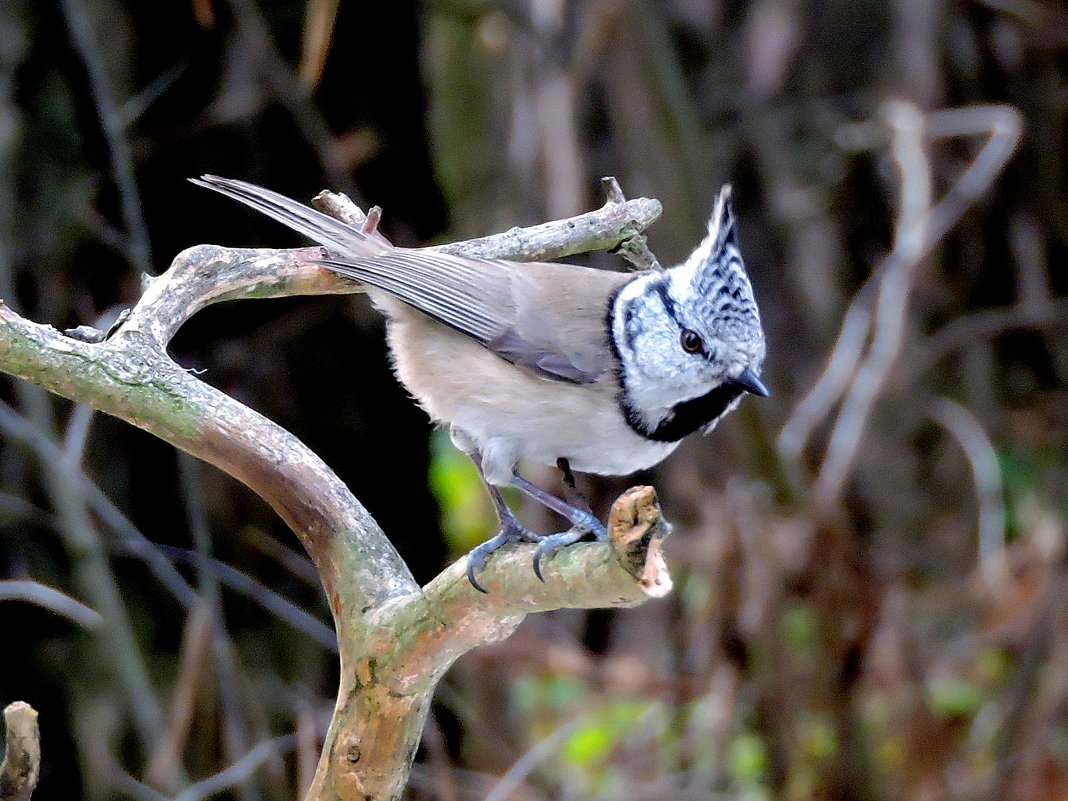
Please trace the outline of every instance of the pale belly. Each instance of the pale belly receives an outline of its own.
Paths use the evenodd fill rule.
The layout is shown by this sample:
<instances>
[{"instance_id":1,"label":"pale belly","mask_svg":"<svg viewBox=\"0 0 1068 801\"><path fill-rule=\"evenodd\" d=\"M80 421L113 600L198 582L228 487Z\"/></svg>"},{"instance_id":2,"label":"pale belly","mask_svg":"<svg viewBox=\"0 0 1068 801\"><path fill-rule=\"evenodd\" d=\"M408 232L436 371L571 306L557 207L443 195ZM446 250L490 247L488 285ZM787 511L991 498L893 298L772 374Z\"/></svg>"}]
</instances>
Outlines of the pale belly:
<instances>
[{"instance_id":1,"label":"pale belly","mask_svg":"<svg viewBox=\"0 0 1068 801\"><path fill-rule=\"evenodd\" d=\"M397 376L434 420L462 430L483 455L486 477L493 483L504 484L519 460L531 460L555 467L558 459L566 458L574 471L603 475L625 475L654 466L668 456L678 444L651 441L633 432L616 403L617 384L612 375L595 384L578 385L540 377L509 363L472 340L388 299L379 304L390 318L389 339Z\"/></svg>"},{"instance_id":2,"label":"pale belly","mask_svg":"<svg viewBox=\"0 0 1068 801\"><path fill-rule=\"evenodd\" d=\"M459 404L447 421L470 436L486 455L496 455L499 451L501 461L514 463L520 460L529 460L552 466L561 458L567 459L573 471L602 475L627 475L656 465L668 456L679 444L652 441L635 434L625 421L613 401L602 401L597 408L585 398L566 397L583 389L564 384L569 391L545 390L540 399L528 396L515 414L502 414L499 408L477 403Z\"/></svg>"}]
</instances>

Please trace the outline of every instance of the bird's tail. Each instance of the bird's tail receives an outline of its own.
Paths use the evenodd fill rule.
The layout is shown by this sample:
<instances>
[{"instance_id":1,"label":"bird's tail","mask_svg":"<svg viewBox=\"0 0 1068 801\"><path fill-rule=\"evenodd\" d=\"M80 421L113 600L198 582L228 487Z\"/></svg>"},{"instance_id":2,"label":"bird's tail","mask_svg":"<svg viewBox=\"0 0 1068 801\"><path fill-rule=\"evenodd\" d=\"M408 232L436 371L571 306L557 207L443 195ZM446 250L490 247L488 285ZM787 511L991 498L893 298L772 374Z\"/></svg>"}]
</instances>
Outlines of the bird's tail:
<instances>
[{"instance_id":1,"label":"bird's tail","mask_svg":"<svg viewBox=\"0 0 1068 801\"><path fill-rule=\"evenodd\" d=\"M271 190L243 181L206 174L198 178L189 179L192 183L211 189L236 200L282 223L342 256L360 259L371 257L394 250L383 238L370 235L316 210Z\"/></svg>"}]
</instances>

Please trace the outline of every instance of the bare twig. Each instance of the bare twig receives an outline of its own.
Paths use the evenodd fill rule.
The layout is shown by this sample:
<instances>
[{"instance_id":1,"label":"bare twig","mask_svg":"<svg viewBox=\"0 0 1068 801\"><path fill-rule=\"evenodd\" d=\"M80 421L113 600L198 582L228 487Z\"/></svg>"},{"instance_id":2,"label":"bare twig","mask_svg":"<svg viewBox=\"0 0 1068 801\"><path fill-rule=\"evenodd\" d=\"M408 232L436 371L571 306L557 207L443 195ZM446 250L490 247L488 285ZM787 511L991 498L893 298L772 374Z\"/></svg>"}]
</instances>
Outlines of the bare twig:
<instances>
[{"instance_id":1,"label":"bare twig","mask_svg":"<svg viewBox=\"0 0 1068 801\"><path fill-rule=\"evenodd\" d=\"M184 607L191 608L197 603L197 595L166 557L124 515L84 472L78 471L73 475L74 487L82 494L91 509L105 525L120 537L126 550L144 561L150 570ZM53 466L67 462L63 452L55 442L7 404L0 402L0 431L24 446L44 464Z\"/></svg>"},{"instance_id":2,"label":"bare twig","mask_svg":"<svg viewBox=\"0 0 1068 801\"><path fill-rule=\"evenodd\" d=\"M791 460L799 458L811 434L840 399L848 386L863 355L870 329L871 311L858 294L849 308L826 366L814 385L794 409L778 435L777 444L781 454Z\"/></svg>"},{"instance_id":3,"label":"bare twig","mask_svg":"<svg viewBox=\"0 0 1068 801\"><path fill-rule=\"evenodd\" d=\"M659 261L649 248L646 237L636 230L614 248L613 252L621 255L637 270L662 269ZM608 204L614 204L623 205L627 202L624 194L615 176L607 176L602 178L602 185L606 193Z\"/></svg>"},{"instance_id":4,"label":"bare twig","mask_svg":"<svg viewBox=\"0 0 1068 801\"><path fill-rule=\"evenodd\" d=\"M161 97L182 77L186 70L186 64L179 64L161 73L136 94L126 99L119 109L120 121L124 127L128 127L137 120Z\"/></svg>"},{"instance_id":5,"label":"bare twig","mask_svg":"<svg viewBox=\"0 0 1068 801\"><path fill-rule=\"evenodd\" d=\"M272 536L266 535L245 538L243 542L253 549L265 555L279 564L294 576L309 585L317 588L320 583L313 563L308 559L307 555L289 547Z\"/></svg>"},{"instance_id":6,"label":"bare twig","mask_svg":"<svg viewBox=\"0 0 1068 801\"><path fill-rule=\"evenodd\" d=\"M13 438L29 446L44 466L43 474L50 501L55 509L60 531L74 563L75 580L80 593L100 615L104 624L100 629L100 659L114 671L131 711L141 742L150 750L163 733L163 715L138 641L133 632L129 614L107 557L101 535L89 512L85 497L79 490L87 480L81 470L57 444L51 432L51 412L47 407L47 398L36 386L22 385L21 397L33 419L29 421L0 400L0 429Z\"/></svg>"},{"instance_id":7,"label":"bare twig","mask_svg":"<svg viewBox=\"0 0 1068 801\"><path fill-rule=\"evenodd\" d=\"M145 773L146 782L153 786L171 789L175 787L178 771L182 763L182 757L192 726L197 695L204 682L214 623L215 611L210 600L204 600L188 615L179 653L179 668L175 683L165 736L150 757Z\"/></svg>"},{"instance_id":8,"label":"bare twig","mask_svg":"<svg viewBox=\"0 0 1068 801\"><path fill-rule=\"evenodd\" d=\"M1068 299L1059 298L1040 304L1020 304L1003 308L987 309L956 318L949 322L926 339L918 350L910 370L910 378L914 379L924 375L941 360L958 350L1006 333L1034 328L1038 329L1068 324Z\"/></svg>"},{"instance_id":9,"label":"bare twig","mask_svg":"<svg viewBox=\"0 0 1068 801\"><path fill-rule=\"evenodd\" d=\"M64 16L72 41L84 65L102 129L111 155L113 178L119 195L125 235L123 241L125 252L132 265L142 272L147 272L151 261L148 231L141 213L141 204L134 172L133 155L126 135L124 115L107 77L105 63L101 55L87 10L81 0L61 0Z\"/></svg>"},{"instance_id":10,"label":"bare twig","mask_svg":"<svg viewBox=\"0 0 1068 801\"><path fill-rule=\"evenodd\" d=\"M58 529L59 523L55 516L27 500L22 496L4 492L0 492L0 512L13 520L24 520L46 528Z\"/></svg>"},{"instance_id":11,"label":"bare twig","mask_svg":"<svg viewBox=\"0 0 1068 801\"><path fill-rule=\"evenodd\" d=\"M314 0L306 5L299 74L299 81L310 91L314 90L319 83L333 37L339 3L339 0Z\"/></svg>"},{"instance_id":12,"label":"bare twig","mask_svg":"<svg viewBox=\"0 0 1068 801\"><path fill-rule=\"evenodd\" d=\"M556 259L586 251L616 248L629 241L654 222L662 212L661 204L656 199L642 198L621 201L619 196L609 191L608 201L600 209L563 220L522 228L514 228L504 233L437 247L440 251L484 258L501 258L516 261L536 261Z\"/></svg>"},{"instance_id":13,"label":"bare twig","mask_svg":"<svg viewBox=\"0 0 1068 801\"><path fill-rule=\"evenodd\" d=\"M601 180L608 200L600 209L573 217L460 242L441 245L429 249L475 257L506 259L514 261L534 261L549 260L598 249L611 249L620 252L640 269L659 268L656 257L648 251L642 231L658 219L662 212L662 205L656 199L642 198L627 200L615 177L606 177ZM378 207L372 208L367 215L344 194L323 191L312 200L316 208L366 232L369 217ZM385 242L380 232L374 231Z\"/></svg>"},{"instance_id":14,"label":"bare twig","mask_svg":"<svg viewBox=\"0 0 1068 801\"><path fill-rule=\"evenodd\" d=\"M1003 554L1006 532L1005 526L1006 522L1000 467L996 450L979 421L970 411L957 402L944 397L936 399L931 410L932 416L956 437L963 449L971 467L975 484L978 503L978 555L980 571L988 581L1001 576L1001 571L996 570L996 556Z\"/></svg>"},{"instance_id":15,"label":"bare twig","mask_svg":"<svg viewBox=\"0 0 1068 801\"><path fill-rule=\"evenodd\" d=\"M912 288L913 276L923 254L927 236L932 190L930 172L923 135L924 120L918 109L906 103L891 103L885 110L887 123L892 129L892 150L900 175L900 208L894 246L877 294L872 344L845 397L817 480L817 495L825 504L837 497L855 458L869 414L903 342L908 297Z\"/></svg>"},{"instance_id":16,"label":"bare twig","mask_svg":"<svg viewBox=\"0 0 1068 801\"><path fill-rule=\"evenodd\" d=\"M347 166L338 160L335 139L321 113L312 101L308 91L279 52L258 5L250 0L230 0L229 4L246 51L243 55L252 60L273 96L289 113L306 141L315 148L324 172L333 184L340 184L347 176Z\"/></svg>"},{"instance_id":17,"label":"bare twig","mask_svg":"<svg viewBox=\"0 0 1068 801\"><path fill-rule=\"evenodd\" d=\"M37 712L27 703L19 701L10 704L3 710L6 732L5 758L0 766L0 801L29 801L39 778L41 754Z\"/></svg>"},{"instance_id":18,"label":"bare twig","mask_svg":"<svg viewBox=\"0 0 1068 801\"><path fill-rule=\"evenodd\" d=\"M344 193L323 190L312 199L312 205L319 210L351 226L362 229L368 219L368 215Z\"/></svg>"},{"instance_id":19,"label":"bare twig","mask_svg":"<svg viewBox=\"0 0 1068 801\"><path fill-rule=\"evenodd\" d=\"M516 790L520 788L524 781L539 765L558 753L563 743L577 730L589 722L582 716L578 716L556 728L524 753L499 780L493 788L485 797L485 801L507 801Z\"/></svg>"},{"instance_id":20,"label":"bare twig","mask_svg":"<svg viewBox=\"0 0 1068 801\"><path fill-rule=\"evenodd\" d=\"M34 581L24 580L2 580L0 584L0 601L15 600L27 602L49 610L65 617L83 627L92 630L97 629L104 623L101 615L94 610L62 592Z\"/></svg>"},{"instance_id":21,"label":"bare twig","mask_svg":"<svg viewBox=\"0 0 1068 801\"><path fill-rule=\"evenodd\" d=\"M276 754L290 750L296 745L296 734L289 734L259 743L227 768L187 787L173 798L136 779L123 770L109 754L108 761L112 780L117 788L127 794L145 801L200 801L222 792L246 781L259 766Z\"/></svg>"},{"instance_id":22,"label":"bare twig","mask_svg":"<svg viewBox=\"0 0 1068 801\"><path fill-rule=\"evenodd\" d=\"M66 457L43 463L42 480L69 555L79 593L91 603L103 622L91 642L100 665L114 674L137 731L139 743L152 744L158 735L162 718L158 702L129 619L100 540L99 531L76 487L80 470ZM148 236L141 216L129 145L82 0L64 0L62 5L71 38L84 63L111 157L114 179L118 189L125 230L120 244L127 258L139 268L146 269L149 262ZM32 435L60 451L51 401L37 387L20 383L15 392L29 419L20 421L35 431ZM17 304L16 282L7 247L0 248L0 297ZM18 118L15 108L4 108L4 115L12 132L0 146L0 170L9 185L14 176L8 174L7 149L18 142ZM0 207L0 239L12 243L10 207L6 200ZM4 87L0 85L0 105L5 101ZM21 57L9 63L17 66Z\"/></svg>"},{"instance_id":23,"label":"bare twig","mask_svg":"<svg viewBox=\"0 0 1068 801\"><path fill-rule=\"evenodd\" d=\"M863 149L880 146L888 139L900 177L899 196L900 216L896 226L893 250L852 301L826 369L788 419L777 441L781 454L796 461L818 425L840 401L842 405L817 478L817 497L826 504L837 498L849 474L871 412L902 349L909 296L919 263L976 200L986 192L1013 152L1021 134L1020 114L1010 107L994 106L947 110L924 116L913 106L899 100L885 105L880 125L870 121L841 130L838 143L846 148ZM932 204L931 176L926 153L926 140L986 134L987 139L970 165L937 203Z\"/></svg>"},{"instance_id":24,"label":"bare twig","mask_svg":"<svg viewBox=\"0 0 1068 801\"><path fill-rule=\"evenodd\" d=\"M276 617L329 651L337 653L336 636L331 628L283 596L239 570L213 557L204 557L186 549L162 545L157 547L176 562L195 565L202 573L222 583L258 604Z\"/></svg>"},{"instance_id":25,"label":"bare twig","mask_svg":"<svg viewBox=\"0 0 1068 801\"><path fill-rule=\"evenodd\" d=\"M191 785L175 797L174 801L200 801L243 782L265 761L280 752L291 750L296 745L296 735L292 734L275 738L257 745L228 768L208 778Z\"/></svg>"},{"instance_id":26,"label":"bare twig","mask_svg":"<svg viewBox=\"0 0 1068 801\"><path fill-rule=\"evenodd\" d=\"M312 704L303 695L297 700L296 719L296 754L297 792L296 797L304 798L307 794L313 780L318 759L319 737L315 711Z\"/></svg>"},{"instance_id":27,"label":"bare twig","mask_svg":"<svg viewBox=\"0 0 1068 801\"><path fill-rule=\"evenodd\" d=\"M537 743L518 759L485 797L485 801L507 801L522 785L525 779L545 761L560 750L561 746L571 734L589 722L585 716L579 715L560 725ZM657 704L649 705L633 725L633 731L640 734L649 728L648 724L656 716ZM637 793L633 797L649 797ZM657 741L655 736L649 739Z\"/></svg>"},{"instance_id":28,"label":"bare twig","mask_svg":"<svg viewBox=\"0 0 1068 801\"><path fill-rule=\"evenodd\" d=\"M203 599L196 611L211 614L211 624L207 632L212 654L220 707L220 729L224 756L231 761L247 751L251 740L240 697L240 688L243 682L238 670L239 661L233 644L227 631L219 579L211 568L212 540L203 499L205 494L199 480L203 466L187 453L179 451L177 455L178 466L189 529L194 546L198 588ZM242 787L238 794L242 800L254 797L253 787Z\"/></svg>"},{"instance_id":29,"label":"bare twig","mask_svg":"<svg viewBox=\"0 0 1068 801\"><path fill-rule=\"evenodd\" d=\"M77 466L81 464L94 411L89 407L82 405L76 405L72 411L67 423L63 444L63 452L68 465Z\"/></svg>"}]
</instances>

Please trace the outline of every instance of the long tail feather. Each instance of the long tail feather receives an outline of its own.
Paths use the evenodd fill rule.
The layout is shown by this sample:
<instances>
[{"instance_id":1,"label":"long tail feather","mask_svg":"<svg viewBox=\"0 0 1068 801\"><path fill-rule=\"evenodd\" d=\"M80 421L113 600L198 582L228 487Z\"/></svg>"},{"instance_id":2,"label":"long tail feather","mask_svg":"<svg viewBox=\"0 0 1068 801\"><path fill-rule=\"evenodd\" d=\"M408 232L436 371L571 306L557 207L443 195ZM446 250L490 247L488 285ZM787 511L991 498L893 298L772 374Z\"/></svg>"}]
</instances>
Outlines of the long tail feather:
<instances>
[{"instance_id":1,"label":"long tail feather","mask_svg":"<svg viewBox=\"0 0 1068 801\"><path fill-rule=\"evenodd\" d=\"M243 181L206 174L198 178L188 179L193 183L220 193L238 201L282 223L341 255L356 258L366 258L392 250L391 246L321 212L268 189Z\"/></svg>"}]
</instances>

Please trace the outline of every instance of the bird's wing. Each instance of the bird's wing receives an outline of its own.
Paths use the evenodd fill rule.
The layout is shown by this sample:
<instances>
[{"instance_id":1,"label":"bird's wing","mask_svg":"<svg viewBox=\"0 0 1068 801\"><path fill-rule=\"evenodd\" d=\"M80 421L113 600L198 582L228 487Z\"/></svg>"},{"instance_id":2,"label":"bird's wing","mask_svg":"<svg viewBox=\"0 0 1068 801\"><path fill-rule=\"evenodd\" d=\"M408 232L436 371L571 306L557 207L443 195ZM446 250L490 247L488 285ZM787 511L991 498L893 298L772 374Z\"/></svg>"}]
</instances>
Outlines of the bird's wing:
<instances>
[{"instance_id":1,"label":"bird's wing","mask_svg":"<svg viewBox=\"0 0 1068 801\"><path fill-rule=\"evenodd\" d=\"M323 264L341 274L384 291L442 323L470 337L508 361L549 378L575 383L593 383L611 369L612 359L606 324L609 299L615 289L629 278L622 274L570 265L543 263L521 263L471 258L433 251L398 249L369 258L324 259Z\"/></svg>"},{"instance_id":2,"label":"bird's wing","mask_svg":"<svg viewBox=\"0 0 1068 801\"><path fill-rule=\"evenodd\" d=\"M321 260L329 269L391 295L432 318L468 336L505 359L548 378L575 383L593 383L611 369L612 359L605 322L611 293L633 276L563 264L521 263L464 257L425 249L398 249L287 197L246 182L205 175L194 182L236 199L300 232L339 255Z\"/></svg>"},{"instance_id":3,"label":"bird's wing","mask_svg":"<svg viewBox=\"0 0 1068 801\"><path fill-rule=\"evenodd\" d=\"M578 377L570 379L581 383L592 382L614 369L616 361L610 342L610 307L617 290L635 277L635 273L623 273L556 263L513 263L513 297L517 303L512 335L518 342L517 350L521 355L525 347L557 354ZM521 358L513 361L523 363Z\"/></svg>"}]
</instances>

